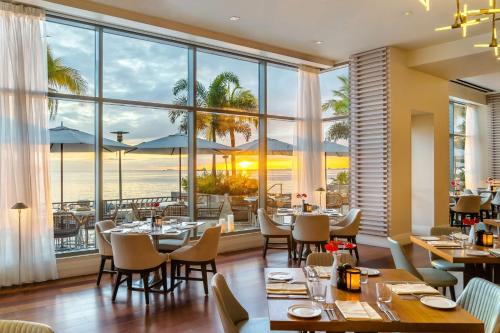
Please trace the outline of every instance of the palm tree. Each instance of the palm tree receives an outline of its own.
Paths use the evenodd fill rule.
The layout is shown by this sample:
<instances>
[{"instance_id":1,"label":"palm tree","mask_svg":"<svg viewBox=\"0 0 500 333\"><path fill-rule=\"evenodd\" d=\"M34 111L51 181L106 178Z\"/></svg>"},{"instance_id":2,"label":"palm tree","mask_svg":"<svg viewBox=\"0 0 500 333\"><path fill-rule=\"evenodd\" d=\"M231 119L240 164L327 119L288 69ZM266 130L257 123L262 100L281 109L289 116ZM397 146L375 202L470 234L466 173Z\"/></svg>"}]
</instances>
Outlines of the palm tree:
<instances>
[{"instance_id":1,"label":"palm tree","mask_svg":"<svg viewBox=\"0 0 500 333\"><path fill-rule=\"evenodd\" d=\"M337 90L332 90L333 97L322 104L322 108L324 112L326 112L331 109L335 115L348 115L350 108L350 101L349 96L350 88L348 76L342 75L338 77L341 82L341 87ZM350 136L350 127L347 121L343 121L337 122L331 125L327 132L326 139L332 141L336 141L340 139L344 139L348 140Z\"/></svg>"},{"instance_id":2,"label":"palm tree","mask_svg":"<svg viewBox=\"0 0 500 333\"><path fill-rule=\"evenodd\" d=\"M208 91L199 81L197 84L197 105L203 107L210 107L226 109L253 110L257 107L257 99L250 91L241 87L238 76L231 72L223 72L215 77L209 86ZM197 125L197 130L202 133L207 140L216 141L217 137L223 138L229 135L231 148L236 146L236 134L242 134L248 142L252 132L251 123L256 127L257 123L253 118L244 116L234 115L223 115L215 113L208 114L198 114ZM174 87L173 93L176 98L175 103L181 105L187 105L187 93L188 87L187 80L178 80ZM182 115L180 130L186 133L187 129L187 117L186 113L181 111L171 110L169 115L172 123L174 122ZM231 155L232 174L236 175L236 160L234 154ZM212 159L212 173L215 174L215 154Z\"/></svg>"},{"instance_id":3,"label":"palm tree","mask_svg":"<svg viewBox=\"0 0 500 333\"><path fill-rule=\"evenodd\" d=\"M52 51L48 46L47 51L48 79L49 92L57 92L65 88L71 94L81 95L85 93L87 89L87 83L78 70L72 68L64 65L61 58L54 58ZM49 100L49 110L51 119L57 114L58 102L50 99Z\"/></svg>"}]
</instances>

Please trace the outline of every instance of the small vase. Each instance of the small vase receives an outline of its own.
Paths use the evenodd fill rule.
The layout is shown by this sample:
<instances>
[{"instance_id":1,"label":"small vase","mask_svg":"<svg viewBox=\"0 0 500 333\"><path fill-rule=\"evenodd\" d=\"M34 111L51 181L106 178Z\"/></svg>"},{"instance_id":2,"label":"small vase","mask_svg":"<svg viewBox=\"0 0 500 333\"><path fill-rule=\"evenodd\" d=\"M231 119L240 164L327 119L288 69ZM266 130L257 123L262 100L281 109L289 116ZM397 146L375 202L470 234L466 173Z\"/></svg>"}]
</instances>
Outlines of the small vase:
<instances>
[{"instance_id":1,"label":"small vase","mask_svg":"<svg viewBox=\"0 0 500 333\"><path fill-rule=\"evenodd\" d=\"M330 278L330 285L336 287L337 285L337 281L338 267L339 261L338 256L335 252L331 254L333 255L333 261L332 270Z\"/></svg>"},{"instance_id":2,"label":"small vase","mask_svg":"<svg viewBox=\"0 0 500 333\"><path fill-rule=\"evenodd\" d=\"M474 244L475 240L475 224L472 224L470 228L469 237L468 241L470 244Z\"/></svg>"}]
</instances>

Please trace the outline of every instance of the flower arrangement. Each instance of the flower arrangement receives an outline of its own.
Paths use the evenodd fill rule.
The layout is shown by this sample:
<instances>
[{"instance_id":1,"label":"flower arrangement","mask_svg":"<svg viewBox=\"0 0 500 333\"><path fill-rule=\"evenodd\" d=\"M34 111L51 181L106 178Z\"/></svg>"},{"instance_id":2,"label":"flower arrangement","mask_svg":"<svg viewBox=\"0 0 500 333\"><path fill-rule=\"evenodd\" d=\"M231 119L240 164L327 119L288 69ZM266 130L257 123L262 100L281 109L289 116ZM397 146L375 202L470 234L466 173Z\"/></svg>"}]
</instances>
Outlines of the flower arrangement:
<instances>
[{"instance_id":1,"label":"flower arrangement","mask_svg":"<svg viewBox=\"0 0 500 333\"><path fill-rule=\"evenodd\" d=\"M300 199L305 200L307 198L307 194L305 193L297 193L296 196L297 199Z\"/></svg>"},{"instance_id":2,"label":"flower arrangement","mask_svg":"<svg viewBox=\"0 0 500 333\"><path fill-rule=\"evenodd\" d=\"M463 218L462 222L463 224L468 226L472 226L478 223L478 218Z\"/></svg>"},{"instance_id":3,"label":"flower arrangement","mask_svg":"<svg viewBox=\"0 0 500 333\"><path fill-rule=\"evenodd\" d=\"M353 249L354 248L354 244L349 242L339 241L333 240L326 244L325 247L326 251L333 254L334 253L335 253L341 248L345 250Z\"/></svg>"}]
</instances>

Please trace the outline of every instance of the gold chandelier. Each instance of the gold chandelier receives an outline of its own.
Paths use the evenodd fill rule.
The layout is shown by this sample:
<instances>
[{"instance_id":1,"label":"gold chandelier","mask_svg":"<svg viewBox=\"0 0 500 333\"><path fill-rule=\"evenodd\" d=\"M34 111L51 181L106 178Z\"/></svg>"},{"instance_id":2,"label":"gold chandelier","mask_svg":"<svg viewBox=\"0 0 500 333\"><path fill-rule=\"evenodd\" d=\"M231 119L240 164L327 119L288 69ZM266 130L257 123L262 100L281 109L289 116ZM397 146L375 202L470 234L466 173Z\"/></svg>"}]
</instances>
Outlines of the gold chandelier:
<instances>
[{"instance_id":1,"label":"gold chandelier","mask_svg":"<svg viewBox=\"0 0 500 333\"><path fill-rule=\"evenodd\" d=\"M467 28L484 22L491 22L492 29L491 30L491 40L489 43L479 44L475 44L474 47L483 48L492 48L497 59L500 60L499 47L497 40L496 21L500 19L496 14L500 14L500 8L496 8L496 0L489 0L489 8L472 10L468 8L467 4L461 5L460 0L456 0L456 10L454 16L454 20L452 24L448 26L436 28L435 31L443 31L457 29L462 29L462 36L467 37ZM430 9L430 0L419 0L428 12Z\"/></svg>"}]
</instances>

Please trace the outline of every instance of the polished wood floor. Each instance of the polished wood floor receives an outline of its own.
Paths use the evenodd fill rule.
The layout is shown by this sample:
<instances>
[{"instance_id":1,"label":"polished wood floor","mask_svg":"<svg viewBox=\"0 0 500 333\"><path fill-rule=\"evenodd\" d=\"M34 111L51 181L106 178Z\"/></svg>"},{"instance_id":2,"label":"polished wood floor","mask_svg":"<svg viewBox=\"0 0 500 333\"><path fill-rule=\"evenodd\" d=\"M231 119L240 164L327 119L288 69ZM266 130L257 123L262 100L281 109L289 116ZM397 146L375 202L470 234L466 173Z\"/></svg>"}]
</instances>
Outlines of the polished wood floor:
<instances>
[{"instance_id":1,"label":"polished wood floor","mask_svg":"<svg viewBox=\"0 0 500 333\"><path fill-rule=\"evenodd\" d=\"M42 322L50 325L58 332L197 332L222 332L212 294L204 296L202 283L194 282L184 283L173 292L166 295L153 293L150 306L145 306L143 294L139 292L128 292L125 286L119 290L116 303L111 303L112 278L104 275L100 288L95 285L96 275L81 277L61 280L33 285L19 288L0 290L0 319L16 319ZM267 260L262 259L260 248L231 254L219 255L217 262L218 270L225 275L231 288L251 316L267 316L267 310L264 288L263 267L290 267L285 250L269 250ZM371 267L392 268L393 264L389 250L376 247L360 246L361 265ZM407 250L415 264L420 267L428 266L428 255L422 249L410 246Z\"/></svg>"}]
</instances>

